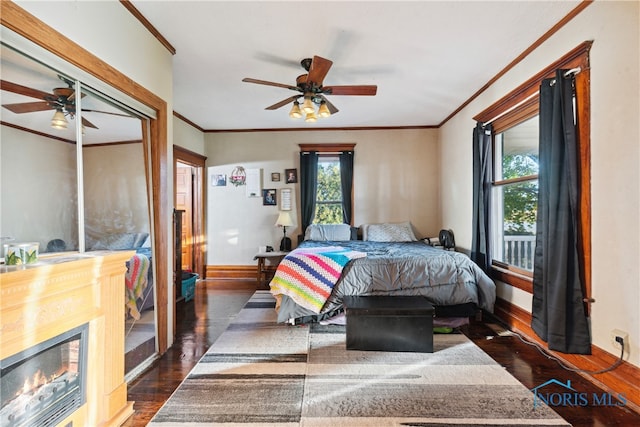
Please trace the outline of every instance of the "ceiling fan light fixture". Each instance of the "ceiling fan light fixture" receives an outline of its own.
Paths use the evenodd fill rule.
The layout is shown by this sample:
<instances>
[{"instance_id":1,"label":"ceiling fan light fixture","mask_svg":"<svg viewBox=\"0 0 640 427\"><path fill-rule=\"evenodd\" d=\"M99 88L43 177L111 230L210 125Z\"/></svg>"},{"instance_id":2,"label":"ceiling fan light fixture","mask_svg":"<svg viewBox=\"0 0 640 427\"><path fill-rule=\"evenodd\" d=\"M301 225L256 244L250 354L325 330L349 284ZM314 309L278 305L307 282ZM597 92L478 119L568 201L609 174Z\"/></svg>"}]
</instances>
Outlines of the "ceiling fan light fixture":
<instances>
[{"instance_id":1,"label":"ceiling fan light fixture","mask_svg":"<svg viewBox=\"0 0 640 427\"><path fill-rule=\"evenodd\" d=\"M289 115L292 119L298 119L302 117L302 112L299 105L300 105L297 99L294 103Z\"/></svg>"},{"instance_id":2,"label":"ceiling fan light fixture","mask_svg":"<svg viewBox=\"0 0 640 427\"><path fill-rule=\"evenodd\" d=\"M312 123L318 122L317 121L317 117L315 113L313 112L311 113L307 113L305 118L305 122Z\"/></svg>"},{"instance_id":3,"label":"ceiling fan light fixture","mask_svg":"<svg viewBox=\"0 0 640 427\"><path fill-rule=\"evenodd\" d=\"M325 101L322 101L318 110L318 116L321 118L326 118L330 116L332 114L327 106Z\"/></svg>"},{"instance_id":4,"label":"ceiling fan light fixture","mask_svg":"<svg viewBox=\"0 0 640 427\"><path fill-rule=\"evenodd\" d=\"M309 114L315 113L315 109L312 101L310 96L305 96L305 99L303 103L302 109L304 113Z\"/></svg>"},{"instance_id":5,"label":"ceiling fan light fixture","mask_svg":"<svg viewBox=\"0 0 640 427\"><path fill-rule=\"evenodd\" d=\"M51 121L51 126L56 129L62 130L67 129L68 122L62 110L58 109L54 114L54 115Z\"/></svg>"}]
</instances>

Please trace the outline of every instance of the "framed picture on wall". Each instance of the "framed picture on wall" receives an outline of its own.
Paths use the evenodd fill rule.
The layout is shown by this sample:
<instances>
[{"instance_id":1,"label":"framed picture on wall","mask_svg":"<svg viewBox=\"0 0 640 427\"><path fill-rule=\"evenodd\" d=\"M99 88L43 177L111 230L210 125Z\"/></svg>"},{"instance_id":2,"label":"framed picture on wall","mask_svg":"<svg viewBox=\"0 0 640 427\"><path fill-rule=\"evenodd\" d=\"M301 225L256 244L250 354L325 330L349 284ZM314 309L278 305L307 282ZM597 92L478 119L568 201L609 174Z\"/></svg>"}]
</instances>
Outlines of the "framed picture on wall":
<instances>
[{"instance_id":1,"label":"framed picture on wall","mask_svg":"<svg viewBox=\"0 0 640 427\"><path fill-rule=\"evenodd\" d=\"M268 206L273 206L277 204L276 199L276 189L263 189L263 205Z\"/></svg>"},{"instance_id":2,"label":"framed picture on wall","mask_svg":"<svg viewBox=\"0 0 640 427\"><path fill-rule=\"evenodd\" d=\"M280 192L280 209L283 210L291 210L291 189L286 188L288 189L281 189Z\"/></svg>"},{"instance_id":3,"label":"framed picture on wall","mask_svg":"<svg viewBox=\"0 0 640 427\"><path fill-rule=\"evenodd\" d=\"M227 184L227 178L226 174L213 174L211 178L211 185L214 186L226 186Z\"/></svg>"},{"instance_id":4,"label":"framed picture on wall","mask_svg":"<svg viewBox=\"0 0 640 427\"><path fill-rule=\"evenodd\" d=\"M271 180L272 182L276 182L280 181L280 173L274 172L272 172L271 175Z\"/></svg>"},{"instance_id":5,"label":"framed picture on wall","mask_svg":"<svg viewBox=\"0 0 640 427\"><path fill-rule=\"evenodd\" d=\"M296 183L298 182L297 169L293 168L294 169L285 169L286 184L287 183Z\"/></svg>"}]
</instances>

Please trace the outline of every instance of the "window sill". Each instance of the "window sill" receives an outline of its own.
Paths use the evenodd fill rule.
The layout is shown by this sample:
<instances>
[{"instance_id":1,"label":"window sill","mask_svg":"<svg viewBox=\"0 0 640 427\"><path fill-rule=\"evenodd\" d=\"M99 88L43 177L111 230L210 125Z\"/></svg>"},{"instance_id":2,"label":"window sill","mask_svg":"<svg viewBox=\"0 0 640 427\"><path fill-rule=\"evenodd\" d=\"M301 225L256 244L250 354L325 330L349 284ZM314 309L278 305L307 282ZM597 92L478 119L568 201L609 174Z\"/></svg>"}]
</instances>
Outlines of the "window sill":
<instances>
[{"instance_id":1,"label":"window sill","mask_svg":"<svg viewBox=\"0 0 640 427\"><path fill-rule=\"evenodd\" d=\"M494 280L498 280L505 283L522 290L531 294L533 293L533 278L525 274L518 273L508 269L494 265L492 267L491 276Z\"/></svg>"}]
</instances>

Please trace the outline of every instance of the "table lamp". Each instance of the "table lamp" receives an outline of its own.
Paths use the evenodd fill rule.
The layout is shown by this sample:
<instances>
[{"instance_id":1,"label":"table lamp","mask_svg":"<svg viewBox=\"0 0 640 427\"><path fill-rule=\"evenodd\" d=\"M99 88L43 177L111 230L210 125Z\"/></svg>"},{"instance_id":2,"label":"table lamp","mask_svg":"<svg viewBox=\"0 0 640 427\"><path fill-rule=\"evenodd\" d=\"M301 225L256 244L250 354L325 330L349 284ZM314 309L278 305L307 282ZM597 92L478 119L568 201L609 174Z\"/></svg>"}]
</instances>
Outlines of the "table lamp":
<instances>
[{"instance_id":1,"label":"table lamp","mask_svg":"<svg viewBox=\"0 0 640 427\"><path fill-rule=\"evenodd\" d=\"M276 226L283 227L283 237L281 241L280 247L280 251L291 251L291 239L286 236L286 227L295 225L289 212L290 211L280 211L278 218L275 224Z\"/></svg>"}]
</instances>

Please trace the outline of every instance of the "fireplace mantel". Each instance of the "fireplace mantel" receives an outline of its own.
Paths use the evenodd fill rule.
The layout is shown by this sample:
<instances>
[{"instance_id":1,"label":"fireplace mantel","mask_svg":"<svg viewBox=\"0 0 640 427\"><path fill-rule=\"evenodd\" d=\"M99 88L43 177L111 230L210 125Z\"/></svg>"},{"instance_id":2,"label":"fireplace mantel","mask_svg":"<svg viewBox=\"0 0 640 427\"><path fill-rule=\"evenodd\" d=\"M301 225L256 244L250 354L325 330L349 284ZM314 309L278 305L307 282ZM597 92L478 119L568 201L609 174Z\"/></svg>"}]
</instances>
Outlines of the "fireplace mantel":
<instances>
[{"instance_id":1,"label":"fireplace mantel","mask_svg":"<svg viewBox=\"0 0 640 427\"><path fill-rule=\"evenodd\" d=\"M26 267L0 267L0 359L4 359L37 344L84 324L89 323L89 331L86 404L58 424L65 426L71 422L76 426L121 426L133 413L133 402L127 402L127 386L124 380L124 363L125 295L124 275L126 271L126 262L133 255L133 251L120 251L79 254L69 253L43 258L36 264Z\"/></svg>"}]
</instances>

